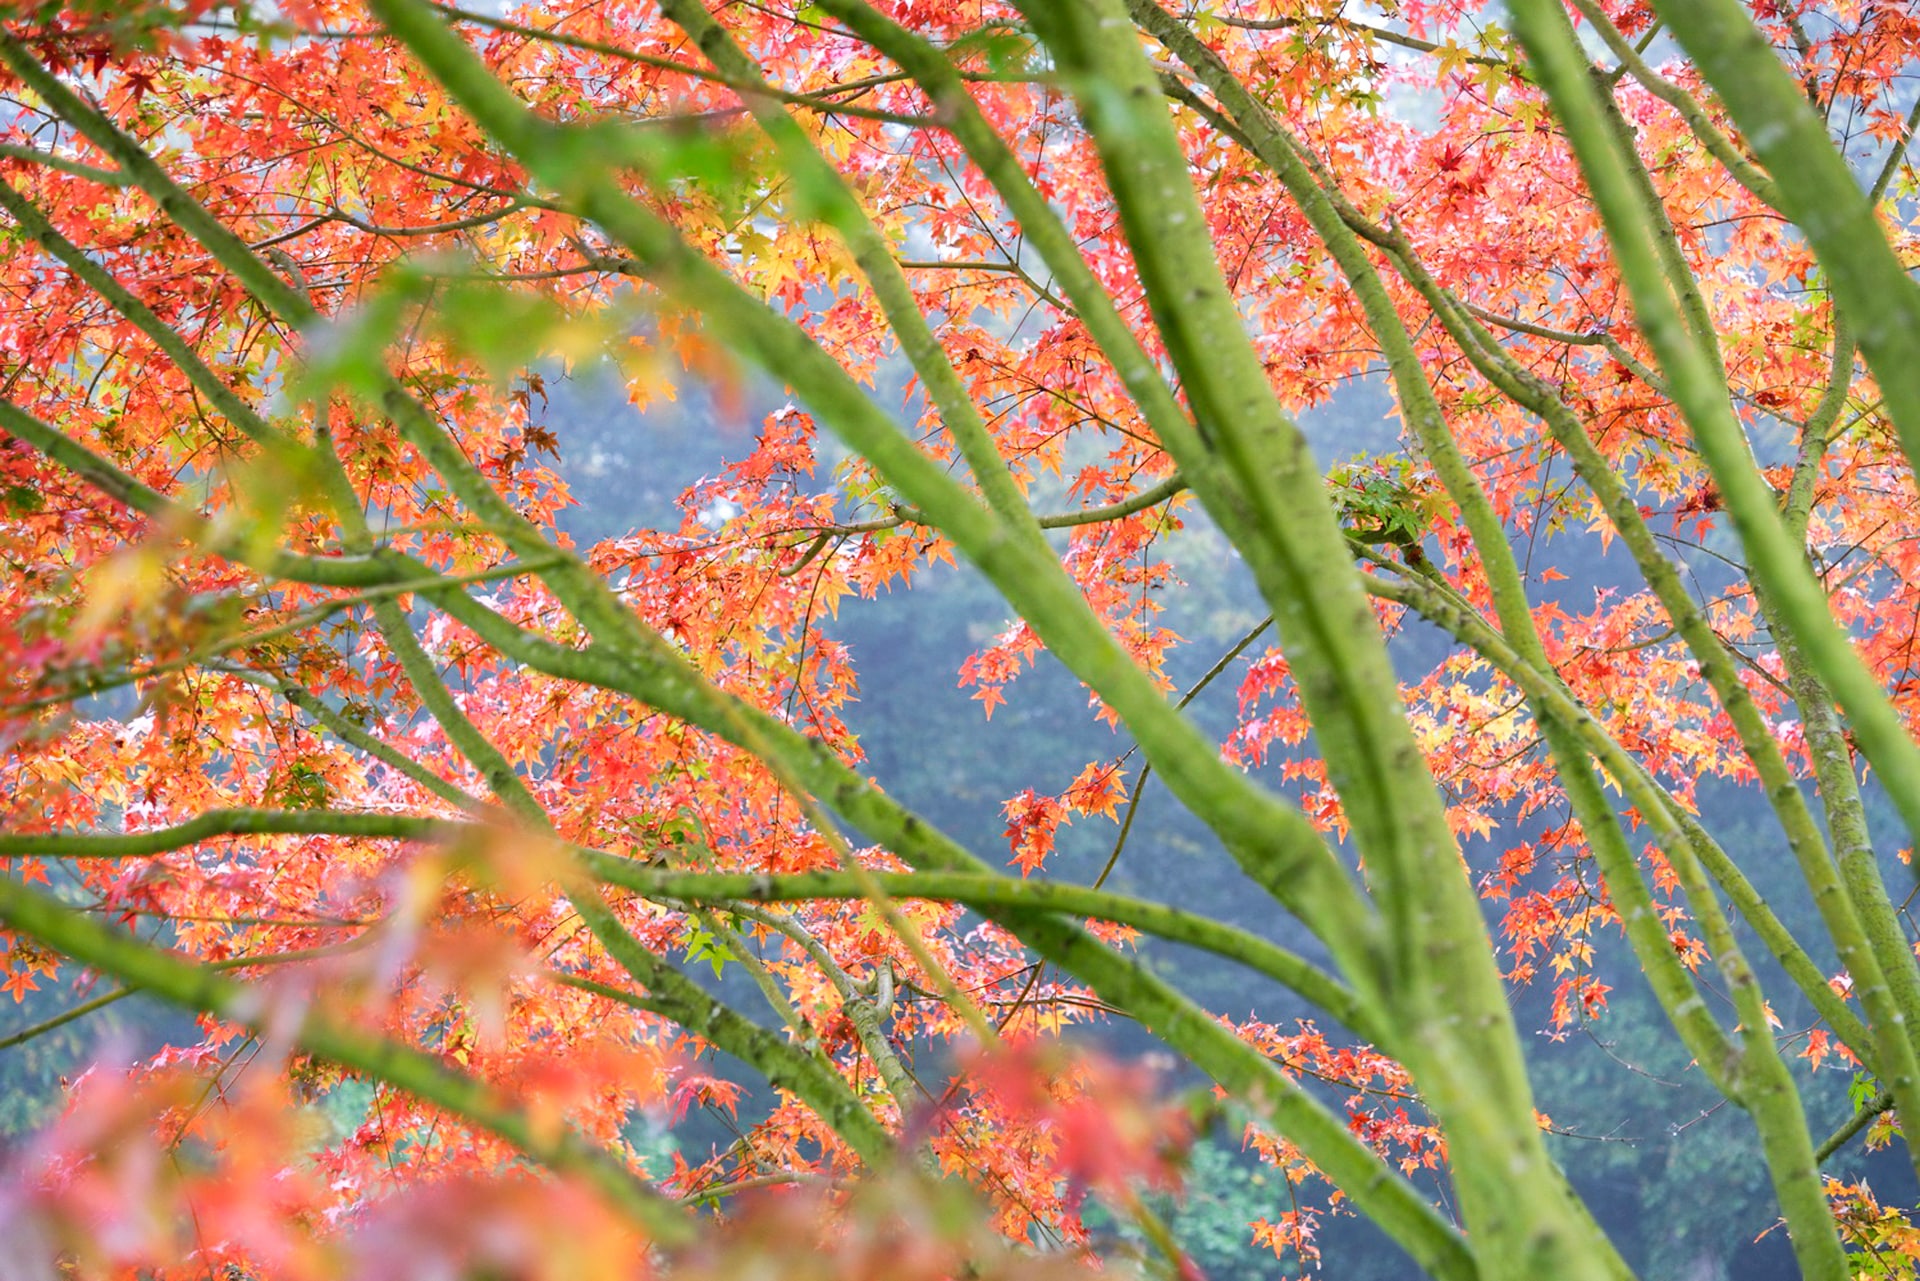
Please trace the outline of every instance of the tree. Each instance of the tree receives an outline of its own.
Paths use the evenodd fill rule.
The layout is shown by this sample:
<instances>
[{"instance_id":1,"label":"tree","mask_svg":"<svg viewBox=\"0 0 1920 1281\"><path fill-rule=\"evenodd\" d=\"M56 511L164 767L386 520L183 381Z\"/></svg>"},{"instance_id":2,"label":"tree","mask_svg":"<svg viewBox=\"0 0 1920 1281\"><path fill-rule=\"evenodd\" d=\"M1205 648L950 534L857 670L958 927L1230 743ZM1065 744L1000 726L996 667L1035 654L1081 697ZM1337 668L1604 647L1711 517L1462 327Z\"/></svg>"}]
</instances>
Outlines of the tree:
<instances>
[{"instance_id":1,"label":"tree","mask_svg":"<svg viewBox=\"0 0 1920 1281\"><path fill-rule=\"evenodd\" d=\"M1628 1270L1552 1160L1509 1004L1513 984L1546 984L1554 1031L1603 1015L1602 948L1630 954L1695 1072L1748 1118L1805 1275L1911 1275L1910 1228L1820 1165L1860 1129L1920 1134L1920 970L1862 777L1920 831L1913 462L1920 444L1920 289L1910 279L1916 18L1902 6L1683 0L1442 4L1047 2L574 5L501 17L413 0L235 6L194 3L13 7L0 37L12 108L4 147L4 387L7 987L18 996L68 966L199 1011L206 1042L88 1079L8 1195L10 1267L361 1275L437 1250L460 1275L735 1274L750 1266L934 1276L1073 1272L1090 1187L1178 1274L1189 1265L1147 1191L1172 1179L1183 1132L1225 1107L1290 1191L1252 1230L1279 1252L1312 1257L1316 1214L1291 1188L1323 1181L1436 1277L1623 1277ZM1008 851L974 851L889 798L842 719L856 675L822 618L956 556L993 582L1013 619L959 673L989 716L1043 648L1082 681L1120 746L1006 801ZM683 520L577 548L559 529L568 428L540 411L559 364L611 360L641 403L698 379L737 420L761 378L792 398L682 499ZM1151 772L1310 945L1305 954L1199 914L1044 875L1061 825L1119 819ZM1239 676L1239 723L1220 742L1174 696L1165 539L1195 521L1217 531L1272 613L1209 671ZM1300 995L1320 1015L1291 1027L1206 1010L1132 953L1142 936L1200 947ZM1373 370L1390 378L1406 450L1322 473L1292 417ZM1190 1117L1129 1070L1049 1048L1095 1009L1137 1020L1217 1088ZM1761 896L1754 867L1696 817L1703 778L1753 783L1793 853L1806 911ZM708 1050L752 1068L757 1102L713 1160L644 1156L640 1124L742 1105ZM1872 1097L1824 1144L1804 1073L1830 1059L1859 1067ZM1586 530L1632 583L1582 597L1553 585ZM1440 664L1399 682L1384 638L1421 620L1451 637ZM969 1185L988 1200L994 1234L960 1206ZM715 1218L756 1187L795 1190ZM1448 1208L1414 1180L1443 1167Z\"/></svg>"}]
</instances>

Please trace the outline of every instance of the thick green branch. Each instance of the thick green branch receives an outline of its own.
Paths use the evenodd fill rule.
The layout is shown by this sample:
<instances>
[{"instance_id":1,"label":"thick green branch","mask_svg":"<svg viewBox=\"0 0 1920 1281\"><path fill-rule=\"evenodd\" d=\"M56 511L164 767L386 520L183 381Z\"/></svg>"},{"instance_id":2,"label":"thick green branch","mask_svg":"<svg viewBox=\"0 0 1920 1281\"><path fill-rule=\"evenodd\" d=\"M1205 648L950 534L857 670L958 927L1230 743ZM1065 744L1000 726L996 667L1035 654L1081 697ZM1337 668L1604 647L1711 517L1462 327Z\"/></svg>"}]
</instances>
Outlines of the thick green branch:
<instances>
[{"instance_id":1,"label":"thick green branch","mask_svg":"<svg viewBox=\"0 0 1920 1281\"><path fill-rule=\"evenodd\" d=\"M1604 220L1620 271L1633 297L1640 326L1660 360L1668 381L1734 520L1758 586L1773 601L1781 622L1850 717L1856 736L1910 830L1920 833L1920 754L1882 688L1832 616L1825 593L1807 565L1804 550L1784 527L1774 492L1760 475L1716 364L1697 344L1676 306L1655 247L1658 230L1648 223L1631 178L1631 167L1583 70L1570 29L1561 40L1552 28L1537 30L1543 15L1566 27L1558 12L1531 3L1523 9L1541 51L1535 55ZM1920 377L1920 359L1909 359L1908 369Z\"/></svg>"},{"instance_id":2,"label":"thick green branch","mask_svg":"<svg viewBox=\"0 0 1920 1281\"><path fill-rule=\"evenodd\" d=\"M1841 959L1858 982L1874 1021L1871 1033L1833 995L1822 974L1735 863L1677 807L1666 806L1684 828L1703 863L1795 983L1857 1055L1883 1063L1892 1076L1905 1077L1902 1066L1913 1061L1908 1038L1920 1015L1883 981L1882 959L1897 967L1903 958L1869 942L1861 923L1874 907L1848 898L1835 871L1828 846L1776 740L1743 681L1738 664L1661 549L1633 495L1555 388L1521 365L1477 321L1477 316L1434 280L1402 235L1381 231L1380 240L1480 373L1518 404L1539 415L1601 505L1715 692L1758 776ZM1809 426L1811 432L1838 409L1830 393ZM1848 340L1836 335L1836 363L1850 363ZM1545 670L1545 662L1530 658L1530 665Z\"/></svg>"},{"instance_id":3,"label":"thick green branch","mask_svg":"<svg viewBox=\"0 0 1920 1281\"><path fill-rule=\"evenodd\" d=\"M1830 137L1826 125L1739 0L1656 0L1655 7L1726 107L1760 161L1773 174L1792 174L1794 181L1777 185L1778 206L1803 232L1820 263L1838 308L1850 316L1862 353L1877 379L1910 467L1920 466L1920 288L1887 240L1876 209ZM1908 786L1889 777L1890 791ZM1911 815L1908 826L1920 831Z\"/></svg>"},{"instance_id":4,"label":"thick green branch","mask_svg":"<svg viewBox=\"0 0 1920 1281\"><path fill-rule=\"evenodd\" d=\"M1292 660L1327 761L1399 943L1396 1012L1404 1022L1447 1011L1447 1026L1420 1034L1420 1052L1408 1059L1459 1153L1457 1180L1475 1232L1524 1221L1537 1266L1590 1268L1599 1276L1625 1272L1588 1216L1557 1184L1526 1206L1503 1205L1502 1176L1475 1166L1546 1161L1527 1107L1526 1073L1476 898L1458 860L1439 797L1412 740L1382 646L1348 641L1355 654ZM1219 350L1181 355L1172 318L1223 341L1232 304L1208 252L1206 288L1193 287L1199 254L1178 276L1156 262L1190 211L1204 225L1183 159L1176 177L1171 158L1182 155L1154 91L1152 113L1101 106L1104 90L1082 95L1090 127L1100 141L1104 113L1116 138L1103 142L1102 155L1125 220L1134 197L1129 231L1149 294L1197 407L1217 396L1221 445L1255 504L1272 504L1285 489L1289 430L1260 430L1261 418L1280 416L1261 366L1236 325L1230 360ZM1128 0L1127 10L1217 94L1300 207L1357 296L1393 377L1402 412L1479 547L1504 627L1525 653L1539 650L1525 594L1499 518L1453 440L1414 344L1363 246L1284 127L1185 24L1151 0ZM1344 744L1316 703L1314 684L1338 688L1343 696L1331 713L1360 731ZM1160 119L1155 139L1168 162L1143 165L1139 136L1148 113ZM1301 584L1302 595L1328 609L1339 597L1336 582ZM1111 41L1089 73L1108 79L1117 50ZM1563 770L1586 770L1586 762L1556 743ZM1142 103L1157 82L1144 74L1137 82ZM1090 27L1070 31L1094 48ZM1287 622L1269 591L1285 639ZM1123 119L1128 140L1123 152L1117 141Z\"/></svg>"},{"instance_id":5,"label":"thick green branch","mask_svg":"<svg viewBox=\"0 0 1920 1281\"><path fill-rule=\"evenodd\" d=\"M1559 0L1529 0L1514 7L1517 31L1579 160L1643 331L1725 497L1760 585L1781 600L1793 626L1854 717L1863 739L1873 741L1891 786L1920 785L1920 758L1882 692L1833 619L1799 549L1786 537L1771 492L1760 476L1732 407L1715 345L1694 329L1675 296L1692 282L1672 279L1664 259L1661 223L1646 207L1637 155L1628 155L1610 97L1603 101ZM1758 1036L1772 1043L1750 985L1741 986L1742 1016L1747 1026L1747 1084L1741 1097L1755 1121L1801 1266L1809 1275L1826 1278L1846 1276L1846 1264L1823 1194L1799 1096L1777 1054L1763 1054ZM1920 794L1908 806L1920 817Z\"/></svg>"}]
</instances>

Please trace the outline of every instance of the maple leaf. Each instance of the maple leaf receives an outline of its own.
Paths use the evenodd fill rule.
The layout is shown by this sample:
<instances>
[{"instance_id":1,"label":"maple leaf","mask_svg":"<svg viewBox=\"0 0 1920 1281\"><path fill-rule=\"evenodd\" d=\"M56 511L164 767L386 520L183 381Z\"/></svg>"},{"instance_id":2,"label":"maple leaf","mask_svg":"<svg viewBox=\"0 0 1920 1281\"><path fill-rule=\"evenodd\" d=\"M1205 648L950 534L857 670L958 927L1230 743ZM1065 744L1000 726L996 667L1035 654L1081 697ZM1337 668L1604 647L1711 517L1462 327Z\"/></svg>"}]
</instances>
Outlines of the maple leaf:
<instances>
[{"instance_id":1,"label":"maple leaf","mask_svg":"<svg viewBox=\"0 0 1920 1281\"><path fill-rule=\"evenodd\" d=\"M15 969L9 967L5 983L0 983L0 992L7 992L16 1004L24 1002L28 993L40 990L35 971L29 968Z\"/></svg>"},{"instance_id":2,"label":"maple leaf","mask_svg":"<svg viewBox=\"0 0 1920 1281\"><path fill-rule=\"evenodd\" d=\"M1068 808L1083 814L1096 815L1117 820L1119 807L1126 798L1123 769L1117 764L1091 763L1083 769L1063 795L1062 800Z\"/></svg>"},{"instance_id":3,"label":"maple leaf","mask_svg":"<svg viewBox=\"0 0 1920 1281\"><path fill-rule=\"evenodd\" d=\"M712 1107L725 1112L730 1116L735 1113L741 1092L740 1084L702 1073L683 1073L670 1091L671 1119L675 1122L682 1121L693 1106Z\"/></svg>"},{"instance_id":4,"label":"maple leaf","mask_svg":"<svg viewBox=\"0 0 1920 1281\"><path fill-rule=\"evenodd\" d=\"M1057 829L1064 823L1071 822L1066 807L1055 797L1041 795L1030 788L1003 803L1003 812L1007 820L1005 835L1013 851L1012 862L1020 868L1023 876L1028 875L1042 865L1052 850Z\"/></svg>"}]
</instances>

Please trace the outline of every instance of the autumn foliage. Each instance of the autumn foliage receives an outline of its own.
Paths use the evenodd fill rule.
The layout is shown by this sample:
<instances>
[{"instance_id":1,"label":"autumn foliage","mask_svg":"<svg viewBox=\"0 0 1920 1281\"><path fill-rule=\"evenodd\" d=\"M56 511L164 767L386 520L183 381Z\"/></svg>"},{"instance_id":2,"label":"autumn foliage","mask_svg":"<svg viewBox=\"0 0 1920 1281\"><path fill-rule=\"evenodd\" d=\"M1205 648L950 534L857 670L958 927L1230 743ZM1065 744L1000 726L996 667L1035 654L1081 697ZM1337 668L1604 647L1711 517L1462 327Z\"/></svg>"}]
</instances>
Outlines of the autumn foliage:
<instances>
[{"instance_id":1,"label":"autumn foliage","mask_svg":"<svg viewBox=\"0 0 1920 1281\"><path fill-rule=\"evenodd\" d=\"M1806 1276L1911 1275L1920 1240L1901 1212L1820 1167L1861 1128L1882 1144L1920 1121L1920 980L1900 863L1920 823L1919 301L1912 141L1920 20L1904 3L1760 0L1383 1L935 0L586 0L494 14L413 0L0 5L0 870L5 992L150 993L198 1015L200 1042L101 1058L0 1178L0 1276L1053 1277L1111 1265L1193 1277L1169 1203L1191 1142L1219 1124L1277 1172L1253 1241L1312 1265L1328 1215L1366 1215L1434 1277L1622 1278L1629 1270L1552 1164L1511 997L1557 1037L1604 1019L1622 964L1641 973L1694 1070L1747 1118ZM893 800L847 723L860 676L828 619L964 560L1004 596L1006 622L950 672L992 718L1045 651L1081 681L1114 746L1003 798L1004 844L940 831ZM641 411L687 395L711 406L724 464L676 478L677 516L576 545L556 380L611 369ZM1125 836L1149 776L1192 814L1275 927L1235 926L1059 873L1065 832ZM1255 587L1270 616L1210 653L1177 633L1166 604L1188 588L1169 548L1199 535ZM1136 953L1145 939L1182 943L1297 993L1310 1018L1204 1006ZM1355 383L1391 387L1399 446L1316 463L1295 421ZM1702 788L1746 786L1795 866L1785 881L1700 821ZM1075 1051L1073 1029L1121 1016L1164 1041L1173 1073ZM1865 1081L1854 1120L1813 1106L1812 1072ZM1186 709L1213 682L1238 688L1224 734ZM1386 645L1404 635L1437 660L1397 674Z\"/></svg>"}]
</instances>

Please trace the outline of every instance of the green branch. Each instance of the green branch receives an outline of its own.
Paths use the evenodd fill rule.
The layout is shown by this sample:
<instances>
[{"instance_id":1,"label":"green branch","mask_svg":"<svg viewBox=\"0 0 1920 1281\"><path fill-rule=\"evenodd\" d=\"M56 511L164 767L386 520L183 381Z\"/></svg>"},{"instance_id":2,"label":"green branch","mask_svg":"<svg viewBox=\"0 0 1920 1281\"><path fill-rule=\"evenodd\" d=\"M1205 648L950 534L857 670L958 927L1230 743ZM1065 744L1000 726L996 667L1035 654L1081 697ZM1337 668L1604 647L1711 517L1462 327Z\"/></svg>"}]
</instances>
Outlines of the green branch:
<instances>
[{"instance_id":1,"label":"green branch","mask_svg":"<svg viewBox=\"0 0 1920 1281\"><path fill-rule=\"evenodd\" d=\"M0 178L0 205L25 233L142 332L234 426L256 441L286 449L303 448L272 426L229 385L208 367L189 343L101 265L62 234L34 203Z\"/></svg>"},{"instance_id":2,"label":"green branch","mask_svg":"<svg viewBox=\"0 0 1920 1281\"><path fill-rule=\"evenodd\" d=\"M1353 994L1309 961L1247 931L1167 905L1066 883L1029 880L975 872L872 873L872 877L890 897L961 903L972 908L1020 908L1070 914L1134 927L1157 938L1209 951L1263 974L1294 991L1373 1044L1384 1039ZM597 878L645 895L698 902L766 902L860 898L865 892L858 879L844 873L773 875L685 873L647 867L623 859L589 853L586 864Z\"/></svg>"},{"instance_id":3,"label":"green branch","mask_svg":"<svg viewBox=\"0 0 1920 1281\"><path fill-rule=\"evenodd\" d=\"M110 990L12 1034L0 1038L0 1052L26 1043L132 995L132 989L121 987Z\"/></svg>"},{"instance_id":4,"label":"green branch","mask_svg":"<svg viewBox=\"0 0 1920 1281\"><path fill-rule=\"evenodd\" d=\"M1843 964L1856 978L1875 1023L1870 1031L1832 993L1825 976L1739 868L1668 796L1665 807L1687 832L1696 854L1796 985L1856 1055L1885 1064L1895 1077L1912 1057L1903 1028L1920 1023L1920 1006L1901 1019L1891 1017L1882 967L1885 950L1870 944L1861 922L1873 914L1873 905L1849 900L1835 871L1828 846L1771 730L1748 691L1735 659L1660 547L1635 498L1555 388L1520 364L1478 321L1478 314L1434 281L1402 234L1376 229L1378 239L1480 373L1518 405L1539 415L1606 513L1721 703L1778 819ZM1831 394L1823 400L1821 414L1838 413ZM1544 670L1550 666L1538 658L1529 664ZM1896 1009L1908 1008L1895 991ZM1664 798L1665 789L1649 783Z\"/></svg>"},{"instance_id":5,"label":"green branch","mask_svg":"<svg viewBox=\"0 0 1920 1281\"><path fill-rule=\"evenodd\" d=\"M807 1102L865 1159L878 1163L890 1157L893 1141L829 1068L710 997L667 962L635 942L591 885L582 883L565 887L573 906L629 974L649 988L659 1012L761 1072L777 1088L789 1089ZM293 810L214 810L180 824L138 833L0 833L0 858L25 855L91 859L148 857L219 837L279 834L326 835L446 842L486 830L482 824L405 815ZM594 869L621 865L625 861L567 847L594 860ZM94 962L52 939L34 936L90 965ZM129 983L178 1000L171 992L128 978Z\"/></svg>"},{"instance_id":6,"label":"green branch","mask_svg":"<svg viewBox=\"0 0 1920 1281\"><path fill-rule=\"evenodd\" d=\"M102 859L150 857L219 837L259 835L332 835L428 842L453 840L476 829L473 823L395 814L310 810L219 809L207 811L176 825L129 833L108 833L61 831L41 833L0 832L0 857L34 855L67 858Z\"/></svg>"},{"instance_id":7,"label":"green branch","mask_svg":"<svg viewBox=\"0 0 1920 1281\"><path fill-rule=\"evenodd\" d=\"M1436 1214L1420 1193L1361 1144L1275 1064L1219 1026L1216 1019L1133 959L1118 956L1075 925L1032 910L987 907L982 913L1089 986L1104 1000L1131 1015L1288 1137L1437 1278L1477 1277L1476 1265L1457 1233ZM655 664L617 655L607 648L571 649L523 631L455 591L435 601L504 653L551 675L624 693L762 756L777 758L796 780L859 831L921 870L990 874L989 869L946 835L894 801L838 757L834 750L752 705L728 701L711 689Z\"/></svg>"},{"instance_id":8,"label":"green branch","mask_svg":"<svg viewBox=\"0 0 1920 1281\"><path fill-rule=\"evenodd\" d=\"M1129 925L1161 938L1211 951L1275 978L1375 1044L1384 1039L1351 992L1302 957L1243 930L1170 906L1063 883L1021 880L981 871L870 874L889 896L960 902L975 907L1023 908L1067 913ZM479 823L407 815L311 810L227 810L211 810L183 823L136 833L54 832L0 834L0 857L34 856L95 859L150 857L212 839L252 835L331 835L443 843L484 830ZM862 897L861 880L843 872L782 876L674 872L648 867L630 859L576 846L567 846L595 879L651 897L704 902L731 900L763 902Z\"/></svg>"},{"instance_id":9,"label":"green branch","mask_svg":"<svg viewBox=\"0 0 1920 1281\"><path fill-rule=\"evenodd\" d=\"M277 687L288 702L311 716L347 743L407 777L441 799L470 812L484 811L485 803L351 721L308 690L282 681Z\"/></svg>"},{"instance_id":10,"label":"green branch","mask_svg":"<svg viewBox=\"0 0 1920 1281\"><path fill-rule=\"evenodd\" d=\"M1832 618L1824 595L1782 527L1772 492L1759 475L1740 424L1733 413L1716 347L1683 311L1691 277L1673 278L1662 220L1649 211L1637 155L1629 155L1610 96L1602 98L1559 0L1526 0L1513 8L1517 32L1576 154L1644 333L1732 513L1759 585L1782 601L1792 624L1851 713L1876 762L1883 762L1890 789L1920 784L1920 758L1883 693ZM1814 1278L1847 1276L1845 1259L1824 1197L1799 1096L1772 1042L1751 981L1733 988L1747 1032L1741 1100L1753 1116L1801 1267ZM1907 806L1920 818L1920 793Z\"/></svg>"},{"instance_id":11,"label":"green branch","mask_svg":"<svg viewBox=\"0 0 1920 1281\"><path fill-rule=\"evenodd\" d=\"M1655 7L1726 107L1751 148L1771 174L1793 174L1793 181L1777 185L1778 206L1803 233L1822 267L1838 308L1849 315L1862 353L1878 382L1910 468L1920 467L1920 288L1887 240L1877 210L1830 137L1826 125L1738 0L1656 0ZM1897 794L1903 785L1889 776L1889 790Z\"/></svg>"}]
</instances>

